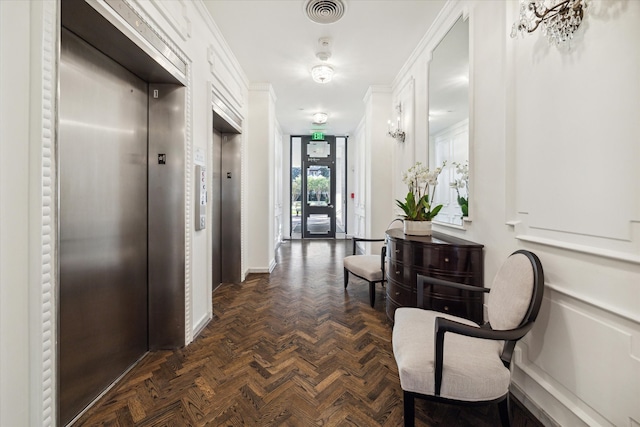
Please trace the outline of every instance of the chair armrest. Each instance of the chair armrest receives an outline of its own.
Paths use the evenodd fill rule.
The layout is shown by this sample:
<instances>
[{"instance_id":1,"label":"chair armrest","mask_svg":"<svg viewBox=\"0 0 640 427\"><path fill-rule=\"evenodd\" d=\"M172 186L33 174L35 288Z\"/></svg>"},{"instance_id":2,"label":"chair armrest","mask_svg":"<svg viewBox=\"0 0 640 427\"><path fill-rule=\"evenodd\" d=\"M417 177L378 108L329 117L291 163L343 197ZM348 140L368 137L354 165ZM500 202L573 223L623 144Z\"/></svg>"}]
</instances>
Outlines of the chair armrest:
<instances>
[{"instance_id":1,"label":"chair armrest","mask_svg":"<svg viewBox=\"0 0 640 427\"><path fill-rule=\"evenodd\" d=\"M428 276L417 274L417 280L418 286L423 287L425 283L429 284L445 286L454 288L464 290L475 292L482 292L486 293L490 292L490 288L468 285L463 284L445 280L435 278Z\"/></svg>"},{"instance_id":2,"label":"chair armrest","mask_svg":"<svg viewBox=\"0 0 640 427\"><path fill-rule=\"evenodd\" d=\"M383 242L386 240L383 238L370 239L366 238L354 237L352 239L352 255L356 255L356 246L358 242Z\"/></svg>"},{"instance_id":3,"label":"chair armrest","mask_svg":"<svg viewBox=\"0 0 640 427\"><path fill-rule=\"evenodd\" d=\"M386 263L385 262L386 254L386 250L387 248L385 244L382 248L381 253L381 265L383 285L386 280L386 274L385 267Z\"/></svg>"},{"instance_id":4,"label":"chair armrest","mask_svg":"<svg viewBox=\"0 0 640 427\"><path fill-rule=\"evenodd\" d=\"M491 289L487 288L462 284L445 280L439 279L419 274L417 276L417 308L423 308L424 288L424 284L440 285L454 288L474 292L481 292L488 293Z\"/></svg>"},{"instance_id":5,"label":"chair armrest","mask_svg":"<svg viewBox=\"0 0 640 427\"><path fill-rule=\"evenodd\" d=\"M505 330L497 330L464 324L447 318L437 317L435 320L435 364L434 368L435 380L435 395L439 396L442 380L443 357L444 343L444 336L446 332L450 332L465 336L485 339L511 341L515 341L523 337L533 326L533 321L515 329ZM507 363L504 359L502 363Z\"/></svg>"}]
</instances>

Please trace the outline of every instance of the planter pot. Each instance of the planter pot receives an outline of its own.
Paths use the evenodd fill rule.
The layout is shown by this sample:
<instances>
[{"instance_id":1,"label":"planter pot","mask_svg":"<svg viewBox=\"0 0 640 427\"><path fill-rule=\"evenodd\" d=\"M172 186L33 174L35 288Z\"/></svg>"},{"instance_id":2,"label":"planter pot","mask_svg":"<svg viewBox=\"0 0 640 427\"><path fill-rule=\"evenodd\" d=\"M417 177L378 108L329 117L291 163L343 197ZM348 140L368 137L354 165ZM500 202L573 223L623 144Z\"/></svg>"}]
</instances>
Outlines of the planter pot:
<instances>
[{"instance_id":1,"label":"planter pot","mask_svg":"<svg viewBox=\"0 0 640 427\"><path fill-rule=\"evenodd\" d=\"M403 223L404 230L404 234L408 235L425 236L430 236L432 233L432 221L416 221L404 220Z\"/></svg>"}]
</instances>

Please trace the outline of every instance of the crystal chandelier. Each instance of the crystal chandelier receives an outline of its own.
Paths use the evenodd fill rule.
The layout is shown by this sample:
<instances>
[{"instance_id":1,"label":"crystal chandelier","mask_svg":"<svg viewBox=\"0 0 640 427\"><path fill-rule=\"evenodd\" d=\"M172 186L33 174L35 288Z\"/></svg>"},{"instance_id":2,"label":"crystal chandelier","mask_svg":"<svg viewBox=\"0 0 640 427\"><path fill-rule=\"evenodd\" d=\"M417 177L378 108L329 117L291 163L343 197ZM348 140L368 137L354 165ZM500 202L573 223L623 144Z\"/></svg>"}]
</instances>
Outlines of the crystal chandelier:
<instances>
[{"instance_id":1,"label":"crystal chandelier","mask_svg":"<svg viewBox=\"0 0 640 427\"><path fill-rule=\"evenodd\" d=\"M323 65L318 65L313 67L311 71L312 77L315 82L323 84L328 83L332 78L334 72L333 68L328 65L321 64Z\"/></svg>"},{"instance_id":2,"label":"crystal chandelier","mask_svg":"<svg viewBox=\"0 0 640 427\"><path fill-rule=\"evenodd\" d=\"M313 124L326 124L328 117L327 113L322 112L318 112L313 115Z\"/></svg>"},{"instance_id":3,"label":"crystal chandelier","mask_svg":"<svg viewBox=\"0 0 640 427\"><path fill-rule=\"evenodd\" d=\"M532 33L539 27L544 35L548 38L549 43L560 45L572 39L574 33L578 28L582 22L584 14L587 4L586 0L521 0L519 21L513 24L511 33L511 37L514 38L519 34Z\"/></svg>"}]
</instances>

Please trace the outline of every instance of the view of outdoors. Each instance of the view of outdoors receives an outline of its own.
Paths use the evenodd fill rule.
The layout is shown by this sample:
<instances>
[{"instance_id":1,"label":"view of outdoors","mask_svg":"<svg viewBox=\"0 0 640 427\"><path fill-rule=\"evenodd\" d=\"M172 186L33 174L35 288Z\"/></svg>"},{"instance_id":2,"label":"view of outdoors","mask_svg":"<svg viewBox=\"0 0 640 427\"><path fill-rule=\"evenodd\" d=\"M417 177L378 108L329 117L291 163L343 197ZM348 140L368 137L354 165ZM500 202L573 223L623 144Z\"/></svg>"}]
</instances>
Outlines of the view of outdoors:
<instances>
[{"instance_id":1,"label":"view of outdoors","mask_svg":"<svg viewBox=\"0 0 640 427\"><path fill-rule=\"evenodd\" d=\"M336 237L344 237L346 211L344 207L346 201L343 200L345 192L346 142L347 137L335 137L335 147L336 159L335 163L336 175L335 194L332 195L331 186L331 167L322 165L307 164L306 177L303 173L303 152L308 151L318 154L318 157L325 157L328 151L317 141L310 141L307 150L303 146L303 139L299 137L291 137L291 238L302 238L303 206L304 202L309 207L331 207L335 209L336 223ZM327 230L331 216L314 214L307 217L307 230ZM303 186L305 177L307 192L303 196Z\"/></svg>"}]
</instances>

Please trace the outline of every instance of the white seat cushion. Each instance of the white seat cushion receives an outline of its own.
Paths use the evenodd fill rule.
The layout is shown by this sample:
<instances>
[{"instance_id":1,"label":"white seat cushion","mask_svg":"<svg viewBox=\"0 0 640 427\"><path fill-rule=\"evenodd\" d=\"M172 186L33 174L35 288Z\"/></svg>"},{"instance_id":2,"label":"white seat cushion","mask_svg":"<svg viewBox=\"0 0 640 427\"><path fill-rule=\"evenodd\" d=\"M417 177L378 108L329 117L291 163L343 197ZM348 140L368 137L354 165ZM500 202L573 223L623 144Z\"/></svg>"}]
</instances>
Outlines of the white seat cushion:
<instances>
[{"instance_id":1,"label":"white seat cushion","mask_svg":"<svg viewBox=\"0 0 640 427\"><path fill-rule=\"evenodd\" d=\"M345 268L356 275L366 279L371 282L381 281L383 279L381 267L381 255L352 255L344 258L344 268Z\"/></svg>"},{"instance_id":2,"label":"white seat cushion","mask_svg":"<svg viewBox=\"0 0 640 427\"><path fill-rule=\"evenodd\" d=\"M444 355L442 383L440 396L451 399L467 401L484 401L500 398L508 392L510 381L510 371L503 364L499 356L504 342L467 337L447 332L444 339ZM438 312L407 307L396 309L392 340L394 354L398 368L402 390L428 395L434 395L435 391L434 360L435 342L435 317L442 317L470 325L479 326L472 321Z\"/></svg>"}]
</instances>

